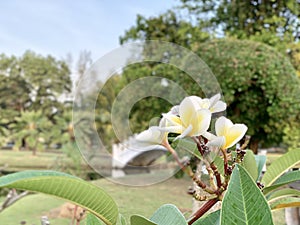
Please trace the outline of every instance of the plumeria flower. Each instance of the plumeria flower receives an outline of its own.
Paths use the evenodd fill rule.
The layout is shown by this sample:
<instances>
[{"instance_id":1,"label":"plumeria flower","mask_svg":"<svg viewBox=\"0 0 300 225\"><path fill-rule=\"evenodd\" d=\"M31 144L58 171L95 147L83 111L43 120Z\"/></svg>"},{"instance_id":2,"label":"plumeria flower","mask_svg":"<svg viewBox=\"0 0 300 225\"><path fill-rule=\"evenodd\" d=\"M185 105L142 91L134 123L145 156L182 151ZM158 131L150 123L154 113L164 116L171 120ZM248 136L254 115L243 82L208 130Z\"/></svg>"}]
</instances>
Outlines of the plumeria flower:
<instances>
[{"instance_id":1,"label":"plumeria flower","mask_svg":"<svg viewBox=\"0 0 300 225\"><path fill-rule=\"evenodd\" d=\"M180 134L175 140L181 138L188 136L198 136L204 133L208 130L210 124L211 118L211 114L210 110L201 108L195 99L190 97L186 97L179 105L178 116L171 113L163 114L163 117L166 118L169 124L161 129L168 132Z\"/></svg>"},{"instance_id":2,"label":"plumeria flower","mask_svg":"<svg viewBox=\"0 0 300 225\"><path fill-rule=\"evenodd\" d=\"M160 122L159 126L152 126L148 129L140 133L136 136L135 141L132 145L131 147L141 150L150 150L156 148L165 148L161 146L160 145L164 144L167 140L167 132L164 131L160 128L166 125L166 119L162 118Z\"/></svg>"},{"instance_id":3,"label":"plumeria flower","mask_svg":"<svg viewBox=\"0 0 300 225\"><path fill-rule=\"evenodd\" d=\"M219 147L223 150L227 149L233 146L239 142L245 134L247 130L248 129L246 125L242 124L233 124L232 121L223 116L219 118L218 118L215 124L215 126L216 136L207 132L202 136L206 137L209 141L207 145L210 146L215 146Z\"/></svg>"},{"instance_id":4,"label":"plumeria flower","mask_svg":"<svg viewBox=\"0 0 300 225\"><path fill-rule=\"evenodd\" d=\"M195 102L202 108L204 109L208 109L212 112L211 113L223 112L222 111L226 110L226 103L225 103L222 101L220 101L221 95L219 94L217 94L210 98L211 99L205 98L203 99L197 96L192 96L188 97L190 98Z\"/></svg>"}]
</instances>

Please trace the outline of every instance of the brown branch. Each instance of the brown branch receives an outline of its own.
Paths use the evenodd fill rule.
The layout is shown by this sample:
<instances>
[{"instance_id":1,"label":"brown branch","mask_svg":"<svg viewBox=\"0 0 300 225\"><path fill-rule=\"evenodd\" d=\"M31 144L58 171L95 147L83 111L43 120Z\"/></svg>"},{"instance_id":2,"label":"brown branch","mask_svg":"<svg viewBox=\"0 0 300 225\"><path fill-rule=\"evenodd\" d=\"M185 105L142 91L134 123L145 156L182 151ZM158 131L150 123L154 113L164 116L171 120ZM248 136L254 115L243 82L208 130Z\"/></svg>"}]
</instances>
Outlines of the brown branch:
<instances>
[{"instance_id":1,"label":"brown branch","mask_svg":"<svg viewBox=\"0 0 300 225\"><path fill-rule=\"evenodd\" d=\"M25 191L19 194L17 193L15 189L11 189L13 190L10 190L6 197L5 201L3 203L0 208L0 212L1 212L8 207L13 204L17 201L24 197L28 194L28 191Z\"/></svg>"},{"instance_id":2,"label":"brown branch","mask_svg":"<svg viewBox=\"0 0 300 225\"><path fill-rule=\"evenodd\" d=\"M201 156L203 156L204 155L204 151L203 150L200 142L198 138L197 137L193 137L193 139L195 142L197 146L199 153L200 151Z\"/></svg>"},{"instance_id":3,"label":"brown branch","mask_svg":"<svg viewBox=\"0 0 300 225\"><path fill-rule=\"evenodd\" d=\"M210 166L213 171L216 178L218 188L219 186L219 189L222 185L220 173L219 173L217 168L213 162L210 164Z\"/></svg>"},{"instance_id":4,"label":"brown branch","mask_svg":"<svg viewBox=\"0 0 300 225\"><path fill-rule=\"evenodd\" d=\"M224 161L224 174L225 176L228 175L228 160L227 156L226 149L225 150L221 149L222 155L223 153Z\"/></svg>"},{"instance_id":5,"label":"brown branch","mask_svg":"<svg viewBox=\"0 0 300 225\"><path fill-rule=\"evenodd\" d=\"M209 200L192 216L192 218L188 221L188 225L191 225L202 216L211 208L218 202L218 198L213 199Z\"/></svg>"}]
</instances>

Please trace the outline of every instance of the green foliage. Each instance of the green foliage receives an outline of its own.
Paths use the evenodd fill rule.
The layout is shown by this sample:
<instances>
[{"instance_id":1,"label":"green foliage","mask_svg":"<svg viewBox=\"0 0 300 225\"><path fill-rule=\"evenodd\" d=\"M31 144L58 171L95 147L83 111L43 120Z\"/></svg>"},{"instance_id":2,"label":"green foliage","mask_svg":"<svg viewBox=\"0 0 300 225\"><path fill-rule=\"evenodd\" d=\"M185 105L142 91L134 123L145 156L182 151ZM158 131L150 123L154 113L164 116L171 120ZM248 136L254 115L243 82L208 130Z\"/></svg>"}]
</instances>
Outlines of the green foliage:
<instances>
[{"instance_id":1,"label":"green foliage","mask_svg":"<svg viewBox=\"0 0 300 225\"><path fill-rule=\"evenodd\" d=\"M12 137L16 142L16 147L19 148L24 147L33 151L34 155L37 149L42 150L49 139L49 133L51 125L51 121L43 115L42 111L21 111L20 116L15 118L16 123L11 124L10 128L13 132ZM25 146L22 145L25 144Z\"/></svg>"},{"instance_id":2,"label":"green foliage","mask_svg":"<svg viewBox=\"0 0 300 225\"><path fill-rule=\"evenodd\" d=\"M107 225L112 225L116 224L118 216L118 209L116 204L110 196L105 191L98 187L80 179L63 173L51 171L26 171L5 176L0 178L0 187L14 188L49 194L72 202L86 209L97 216L99 218Z\"/></svg>"},{"instance_id":3,"label":"green foliage","mask_svg":"<svg viewBox=\"0 0 300 225\"><path fill-rule=\"evenodd\" d=\"M184 217L181 212L180 212L176 206L170 204L166 204L166 205L161 206L152 216L149 220L141 216L137 215L132 216L131 219L131 225L175 225L173 224L180 225L187 225L187 223Z\"/></svg>"},{"instance_id":4,"label":"green foliage","mask_svg":"<svg viewBox=\"0 0 300 225\"><path fill-rule=\"evenodd\" d=\"M90 213L88 213L86 219L85 224L88 225L103 225L103 224L100 219L97 218L94 214Z\"/></svg>"},{"instance_id":5,"label":"green foliage","mask_svg":"<svg viewBox=\"0 0 300 225\"><path fill-rule=\"evenodd\" d=\"M299 170L297 171L291 171L286 173L280 177L270 186L268 186L265 188L263 190L265 194L268 193L274 189L275 189L284 185L300 180L300 172Z\"/></svg>"},{"instance_id":6,"label":"green foliage","mask_svg":"<svg viewBox=\"0 0 300 225\"><path fill-rule=\"evenodd\" d=\"M178 209L178 208L173 205L169 204L167 204L162 206L152 215L153 216L149 219L154 222L158 225L175 225L173 224L183 225L187 224L185 219L181 212Z\"/></svg>"},{"instance_id":7,"label":"green foliage","mask_svg":"<svg viewBox=\"0 0 300 225\"><path fill-rule=\"evenodd\" d=\"M296 120L295 122L290 122L292 123L287 124L283 131L284 133L283 141L287 144L289 150L294 150L292 149L300 148L300 126L299 122L296 122L300 120Z\"/></svg>"},{"instance_id":8,"label":"green foliage","mask_svg":"<svg viewBox=\"0 0 300 225\"><path fill-rule=\"evenodd\" d=\"M263 1L255 0L246 2L242 0L229 1L225 0L181 0L180 8L183 11L187 10L191 22L194 21L198 21L198 26L203 29L207 30L213 34L217 31L220 33L219 36L233 37L239 39L246 39L258 42L261 42L274 47L282 53L287 55L298 73L298 76L300 74L299 59L299 35L298 31L300 26L300 22L299 17L300 13L299 2L295 0L279 1Z\"/></svg>"},{"instance_id":9,"label":"green foliage","mask_svg":"<svg viewBox=\"0 0 300 225\"><path fill-rule=\"evenodd\" d=\"M261 177L263 171L262 171L264 166L266 162L266 156L262 155L255 155L255 158L257 166L258 176L256 181L259 181Z\"/></svg>"},{"instance_id":10,"label":"green foliage","mask_svg":"<svg viewBox=\"0 0 300 225\"><path fill-rule=\"evenodd\" d=\"M258 43L248 41L228 40L217 40L199 45L194 49L199 56L206 62L216 76L224 93L225 100L228 106L227 111L228 117L234 121L247 124L248 128L248 134L252 136L250 144L251 149L253 149L251 145L259 141L264 145L280 143L284 134L283 130L291 121L295 121L300 111L298 101L300 83L290 62L283 56L268 46Z\"/></svg>"},{"instance_id":11,"label":"green foliage","mask_svg":"<svg viewBox=\"0 0 300 225\"><path fill-rule=\"evenodd\" d=\"M253 151L249 150L247 150L246 154L245 154L243 162L241 164L247 171L253 180L256 181L258 178L258 168Z\"/></svg>"},{"instance_id":12,"label":"green foliage","mask_svg":"<svg viewBox=\"0 0 300 225\"><path fill-rule=\"evenodd\" d=\"M221 225L233 224L237 224L241 225L245 224L255 224L259 221L263 224L273 224L272 220L272 216L270 208L265 198L260 190L257 186L244 168L238 165L234 169L226 192L223 200L221 214Z\"/></svg>"},{"instance_id":13,"label":"green foliage","mask_svg":"<svg viewBox=\"0 0 300 225\"><path fill-rule=\"evenodd\" d=\"M219 225L220 223L220 214L221 210L218 210L209 214L205 215L197 220L197 221L192 224L195 225Z\"/></svg>"},{"instance_id":14,"label":"green foliage","mask_svg":"<svg viewBox=\"0 0 300 225\"><path fill-rule=\"evenodd\" d=\"M300 196L300 191L295 189L289 188L284 188L286 189L281 189L277 190L266 196L266 197L268 200L269 201L276 199L290 197L296 196Z\"/></svg>"},{"instance_id":15,"label":"green foliage","mask_svg":"<svg viewBox=\"0 0 300 225\"><path fill-rule=\"evenodd\" d=\"M200 30L197 26L193 26L192 24L185 20L179 15L174 11L168 9L168 11L159 15L155 17L146 18L142 15L138 15L136 21L136 25L132 27L126 31L124 36L120 37L120 42L121 44L135 40L158 40L172 42L188 48L192 45L190 44L200 40L203 41L210 39L210 35Z\"/></svg>"},{"instance_id":16,"label":"green foliage","mask_svg":"<svg viewBox=\"0 0 300 225\"><path fill-rule=\"evenodd\" d=\"M42 131L47 126L50 128L53 123L53 117L58 113L62 113L65 109L66 104L60 100L61 97L70 93L71 87L70 71L65 63L50 56L45 57L28 51L21 57L13 56L9 57L3 54L0 55L0 103L1 113L0 130L8 129L6 136L10 136L13 128L13 135L19 144L21 139L27 137L26 143L32 148L39 147L43 147L41 144L36 142L36 137L43 133ZM37 129L26 130L22 131L24 128L25 113L30 114L42 114L35 123L40 125ZM47 135L43 134L41 138L47 139Z\"/></svg>"},{"instance_id":17,"label":"green foliage","mask_svg":"<svg viewBox=\"0 0 300 225\"><path fill-rule=\"evenodd\" d=\"M132 215L134 216L131 216L130 220L130 224L133 225L157 225L157 224L146 218L142 216L136 215Z\"/></svg>"},{"instance_id":18,"label":"green foliage","mask_svg":"<svg viewBox=\"0 0 300 225\"><path fill-rule=\"evenodd\" d=\"M271 202L270 206L272 209L272 210L284 208L295 207L300 207L300 198L298 197L284 197L286 198L281 198L277 200L276 200L273 202Z\"/></svg>"},{"instance_id":19,"label":"green foliage","mask_svg":"<svg viewBox=\"0 0 300 225\"><path fill-rule=\"evenodd\" d=\"M199 20L202 24L204 26L211 28L217 28L219 25L223 31L230 34L232 36L245 37L270 33L270 37L272 37L269 41L278 38L278 41L286 36L296 39L299 38L295 32L299 27L299 4L296 0L278 1L261 1L257 0L245 2L241 0L232 1L218 0L220 1L204 0L181 0L183 6ZM205 17L207 18L200 17L205 12L209 12L215 16ZM207 23L202 23L204 19Z\"/></svg>"},{"instance_id":20,"label":"green foliage","mask_svg":"<svg viewBox=\"0 0 300 225\"><path fill-rule=\"evenodd\" d=\"M225 94L225 100L229 106L227 111L229 118L235 121L247 124L249 128L248 132L252 137L250 144L252 150L256 151L259 143L265 146L281 143L284 135L290 137L283 139L290 145L289 138L296 138L298 129L300 107L298 100L300 83L297 77L296 72L289 60L274 49L262 44L250 41L240 41L233 39L224 39L208 42L209 37L205 38L199 33L191 33L193 40L187 41L177 37L175 30L179 33L181 29L180 23L171 31L162 27L173 27L168 22L167 18L179 18L179 13L174 10L156 17L146 18L139 16L136 25L121 38L121 43L133 40L147 40L156 39L174 42L191 49L206 62L216 76ZM152 63L146 63L138 65L133 65L122 74L122 83L123 87L138 78L156 75L163 76L176 82L190 95L204 96L201 90L196 83L181 72L170 66ZM154 116L158 117L157 112L168 112L169 105L162 101L155 103L154 99L146 99L140 104L136 104L131 112L131 118L132 130L136 132L144 129L149 125L144 121L150 121ZM232 3L223 0L221 6L216 4L212 1L195 1L183 1L189 12L193 12L201 18L201 10L208 11L216 10L218 6L223 7L222 11ZM285 54L288 47L291 56L296 57L292 62L297 66L297 46L290 41L284 42L279 38L275 43L271 44ZM246 5L240 1L239 0L233 11L237 11L239 6L242 6L241 12L246 9L245 16L249 13ZM276 15L288 6L280 4L275 9ZM190 21L188 27L195 27L199 30L204 24L198 26ZM257 36L267 35L268 29L260 28L262 33ZM277 30L276 23L272 23L271 30ZM291 134L287 127L296 127ZM260 4L252 5L254 12ZM211 22L206 26L213 26ZM288 37L290 30L286 30ZM294 139L293 143L300 143ZM261 41L254 38L249 38L257 41ZM266 22L257 24L261 26ZM267 36L265 40L271 40ZM152 107L147 107L148 103ZM262 7L270 7L265 5ZM277 36L271 33L272 36Z\"/></svg>"},{"instance_id":21,"label":"green foliage","mask_svg":"<svg viewBox=\"0 0 300 225\"><path fill-rule=\"evenodd\" d=\"M285 171L291 168L300 162L300 153L299 149L295 149L295 150L290 151L279 158L272 163L267 169L267 170L262 179L262 183L264 184L266 188L274 183L281 175L285 173Z\"/></svg>"}]
</instances>

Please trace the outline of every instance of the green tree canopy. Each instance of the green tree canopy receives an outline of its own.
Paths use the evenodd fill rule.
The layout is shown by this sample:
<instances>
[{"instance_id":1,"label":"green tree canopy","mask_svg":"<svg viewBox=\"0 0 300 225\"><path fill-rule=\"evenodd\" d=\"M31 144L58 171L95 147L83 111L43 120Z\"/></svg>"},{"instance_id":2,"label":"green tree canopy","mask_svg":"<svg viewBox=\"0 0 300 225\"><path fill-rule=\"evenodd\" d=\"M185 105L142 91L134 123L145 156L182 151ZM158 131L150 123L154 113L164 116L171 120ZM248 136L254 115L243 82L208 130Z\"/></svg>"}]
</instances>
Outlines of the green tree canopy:
<instances>
[{"instance_id":1,"label":"green tree canopy","mask_svg":"<svg viewBox=\"0 0 300 225\"><path fill-rule=\"evenodd\" d=\"M0 55L0 99L1 117L0 126L4 129L9 129L14 126L14 132L19 133L23 128L20 119L26 115L32 113L39 112L40 116L47 120L54 122L54 115L64 111L66 106L63 98L67 96L71 90L71 85L70 72L65 62L56 59L51 56L42 56L30 51L27 51L20 57Z\"/></svg>"},{"instance_id":2,"label":"green tree canopy","mask_svg":"<svg viewBox=\"0 0 300 225\"><path fill-rule=\"evenodd\" d=\"M287 58L280 54L274 49L260 43L248 41L228 40L216 40L216 41L204 43L196 47L194 50L209 66L212 69L218 80L224 93L225 100L228 105L227 114L234 121L244 123L249 127L248 133L252 136L252 148L256 149L258 142L264 145L280 143L284 134L283 129L298 117L300 111L299 96L300 92L299 88L300 84L293 67Z\"/></svg>"}]
</instances>

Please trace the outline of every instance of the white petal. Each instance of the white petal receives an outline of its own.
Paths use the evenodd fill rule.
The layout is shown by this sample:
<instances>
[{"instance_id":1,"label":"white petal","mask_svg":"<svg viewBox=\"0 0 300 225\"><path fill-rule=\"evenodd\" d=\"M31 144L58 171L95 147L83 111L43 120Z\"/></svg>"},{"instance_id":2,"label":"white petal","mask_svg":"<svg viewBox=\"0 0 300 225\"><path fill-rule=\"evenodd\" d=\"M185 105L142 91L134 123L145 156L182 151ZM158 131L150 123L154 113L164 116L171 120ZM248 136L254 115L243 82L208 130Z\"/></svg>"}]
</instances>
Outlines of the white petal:
<instances>
[{"instance_id":1,"label":"white petal","mask_svg":"<svg viewBox=\"0 0 300 225\"><path fill-rule=\"evenodd\" d=\"M197 106L201 105L201 104L203 100L203 99L197 96L189 96L188 98Z\"/></svg>"},{"instance_id":2,"label":"white petal","mask_svg":"<svg viewBox=\"0 0 300 225\"><path fill-rule=\"evenodd\" d=\"M213 114L214 113L225 111L227 106L225 105L227 104L221 101L219 101L217 102L212 106L211 105L210 110Z\"/></svg>"},{"instance_id":3,"label":"white petal","mask_svg":"<svg viewBox=\"0 0 300 225\"><path fill-rule=\"evenodd\" d=\"M216 138L218 137L213 134L208 132L206 132L202 134L203 137L210 141L211 140L215 139Z\"/></svg>"},{"instance_id":4,"label":"white petal","mask_svg":"<svg viewBox=\"0 0 300 225\"><path fill-rule=\"evenodd\" d=\"M226 136L226 134L229 128L233 126L233 123L228 119L223 116L218 118L215 124L215 128L217 136Z\"/></svg>"},{"instance_id":5,"label":"white petal","mask_svg":"<svg viewBox=\"0 0 300 225\"><path fill-rule=\"evenodd\" d=\"M213 106L220 100L221 96L219 92L218 94L217 94L213 96L209 99L210 103L210 106Z\"/></svg>"},{"instance_id":6,"label":"white petal","mask_svg":"<svg viewBox=\"0 0 300 225\"><path fill-rule=\"evenodd\" d=\"M168 126L181 126L182 124L181 119L177 116L170 114L163 114L163 118L164 118L168 121L165 121L165 125Z\"/></svg>"},{"instance_id":7,"label":"white petal","mask_svg":"<svg viewBox=\"0 0 300 225\"><path fill-rule=\"evenodd\" d=\"M211 112L207 109L201 109L197 111L195 115L192 119L193 132L192 135L195 136L201 135L205 133L208 129L210 125L211 117Z\"/></svg>"},{"instance_id":8,"label":"white petal","mask_svg":"<svg viewBox=\"0 0 300 225\"><path fill-rule=\"evenodd\" d=\"M195 113L196 109L199 108L198 104L190 98L194 96L190 96L190 97L183 98L185 99L180 103L179 108L179 112L180 118L183 124L183 125L187 127L190 123L191 119Z\"/></svg>"},{"instance_id":9,"label":"white petal","mask_svg":"<svg viewBox=\"0 0 300 225\"><path fill-rule=\"evenodd\" d=\"M226 137L226 146L223 147L225 148L229 148L233 146L240 141L245 134L247 130L248 129L246 125L242 124L234 124L228 131Z\"/></svg>"},{"instance_id":10,"label":"white petal","mask_svg":"<svg viewBox=\"0 0 300 225\"><path fill-rule=\"evenodd\" d=\"M179 114L179 105L175 105L175 107L174 105L168 113L169 114L175 115L178 116Z\"/></svg>"},{"instance_id":11,"label":"white petal","mask_svg":"<svg viewBox=\"0 0 300 225\"><path fill-rule=\"evenodd\" d=\"M136 136L136 140L143 142L149 142L152 138L152 132L150 130L146 130L140 133Z\"/></svg>"},{"instance_id":12,"label":"white petal","mask_svg":"<svg viewBox=\"0 0 300 225\"><path fill-rule=\"evenodd\" d=\"M206 144L208 147L217 147L219 148L225 145L225 137L223 136L219 137L217 137L210 141Z\"/></svg>"},{"instance_id":13,"label":"white petal","mask_svg":"<svg viewBox=\"0 0 300 225\"><path fill-rule=\"evenodd\" d=\"M192 130L193 129L192 125L190 125L180 134L182 135L177 136L174 140L175 142L175 140L183 138L189 135L189 134Z\"/></svg>"},{"instance_id":14,"label":"white petal","mask_svg":"<svg viewBox=\"0 0 300 225\"><path fill-rule=\"evenodd\" d=\"M181 134L184 130L185 129L181 126L167 126L165 127L161 127L159 128L162 132L173 133Z\"/></svg>"},{"instance_id":15,"label":"white petal","mask_svg":"<svg viewBox=\"0 0 300 225\"><path fill-rule=\"evenodd\" d=\"M202 101L200 103L200 107L204 109L209 109L210 107L210 103L209 99L202 99Z\"/></svg>"},{"instance_id":16,"label":"white petal","mask_svg":"<svg viewBox=\"0 0 300 225\"><path fill-rule=\"evenodd\" d=\"M136 140L140 142L144 142L154 144L161 144L162 141L164 137L164 133L158 129L160 128L158 127L150 127L149 129L144 131L140 133L136 136Z\"/></svg>"}]
</instances>

